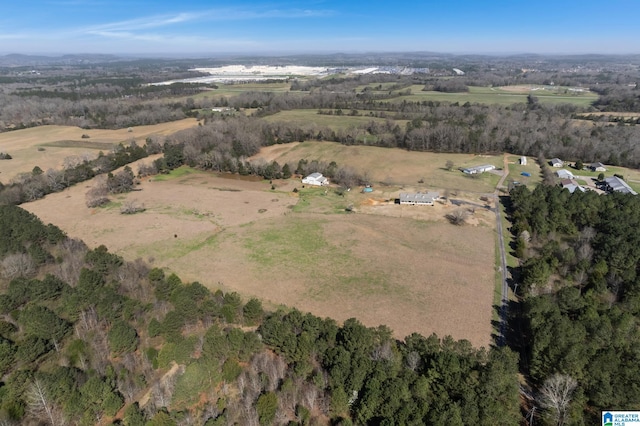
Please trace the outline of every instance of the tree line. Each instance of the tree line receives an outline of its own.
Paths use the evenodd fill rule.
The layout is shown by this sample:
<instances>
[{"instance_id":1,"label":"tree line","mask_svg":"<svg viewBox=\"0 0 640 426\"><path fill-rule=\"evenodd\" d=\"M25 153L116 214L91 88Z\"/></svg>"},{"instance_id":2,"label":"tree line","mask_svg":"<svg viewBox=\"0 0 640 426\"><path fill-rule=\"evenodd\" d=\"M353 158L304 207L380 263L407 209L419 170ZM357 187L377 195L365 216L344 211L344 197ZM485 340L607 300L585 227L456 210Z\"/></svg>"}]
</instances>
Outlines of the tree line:
<instances>
[{"instance_id":1,"label":"tree line","mask_svg":"<svg viewBox=\"0 0 640 426\"><path fill-rule=\"evenodd\" d=\"M151 268L142 261L128 262L101 246L91 251L80 241L70 239L52 225L45 226L35 216L15 206L0 206L0 264L0 419L5 422L61 424L122 424L126 425L329 424L493 424L498 417L503 424L518 424L520 420L516 354L507 348L474 349L469 342L415 334L396 341L387 327L367 328L353 318L342 324L290 309L267 313L258 299L243 300L237 293L213 292L198 282L189 283L159 268ZM25 255L33 267L16 271L9 266Z\"/></svg>"}]
</instances>

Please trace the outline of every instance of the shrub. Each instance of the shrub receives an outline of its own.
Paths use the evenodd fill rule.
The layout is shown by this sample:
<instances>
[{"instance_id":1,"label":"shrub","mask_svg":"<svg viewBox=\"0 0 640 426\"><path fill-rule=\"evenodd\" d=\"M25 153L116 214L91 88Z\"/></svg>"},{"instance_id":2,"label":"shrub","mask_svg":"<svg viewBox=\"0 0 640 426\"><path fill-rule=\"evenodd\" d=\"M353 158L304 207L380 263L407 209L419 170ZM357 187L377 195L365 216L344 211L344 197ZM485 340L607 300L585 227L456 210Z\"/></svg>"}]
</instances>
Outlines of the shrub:
<instances>
[{"instance_id":1,"label":"shrub","mask_svg":"<svg viewBox=\"0 0 640 426\"><path fill-rule=\"evenodd\" d=\"M108 340L112 353L117 355L132 352L136 349L138 342L138 336L136 330L124 321L117 321L112 327L108 334Z\"/></svg>"}]
</instances>

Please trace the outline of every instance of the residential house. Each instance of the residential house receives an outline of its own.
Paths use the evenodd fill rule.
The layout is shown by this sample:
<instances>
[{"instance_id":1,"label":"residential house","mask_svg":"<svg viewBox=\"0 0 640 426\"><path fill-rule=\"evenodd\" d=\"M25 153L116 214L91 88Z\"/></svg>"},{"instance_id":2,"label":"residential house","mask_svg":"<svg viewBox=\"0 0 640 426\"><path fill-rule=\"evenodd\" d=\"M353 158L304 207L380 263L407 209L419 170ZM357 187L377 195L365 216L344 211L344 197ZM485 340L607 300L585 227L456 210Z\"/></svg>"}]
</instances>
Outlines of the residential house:
<instances>
[{"instance_id":1,"label":"residential house","mask_svg":"<svg viewBox=\"0 0 640 426\"><path fill-rule=\"evenodd\" d=\"M561 186L565 189L569 190L569 192L573 194L576 190L580 191L581 192L586 192L586 189L578 184L575 180L571 179L563 179L561 182Z\"/></svg>"},{"instance_id":2,"label":"residential house","mask_svg":"<svg viewBox=\"0 0 640 426\"><path fill-rule=\"evenodd\" d=\"M492 170L494 170L497 168L493 165L479 165L481 166L476 166L462 169L463 173L470 174L477 174Z\"/></svg>"},{"instance_id":3,"label":"residential house","mask_svg":"<svg viewBox=\"0 0 640 426\"><path fill-rule=\"evenodd\" d=\"M302 183L317 186L325 186L329 184L329 180L320 173L316 172L309 175L302 179Z\"/></svg>"},{"instance_id":4,"label":"residential house","mask_svg":"<svg viewBox=\"0 0 640 426\"><path fill-rule=\"evenodd\" d=\"M575 177L570 171L565 169L561 169L556 172L556 175L561 179L575 179Z\"/></svg>"},{"instance_id":5,"label":"residential house","mask_svg":"<svg viewBox=\"0 0 640 426\"><path fill-rule=\"evenodd\" d=\"M550 160L550 163L552 167L562 167L564 164L564 162L558 158L554 158Z\"/></svg>"},{"instance_id":6,"label":"residential house","mask_svg":"<svg viewBox=\"0 0 640 426\"><path fill-rule=\"evenodd\" d=\"M428 205L433 206L435 201L440 198L439 192L430 192L422 193L418 192L416 193L400 193L399 198L400 204L417 205Z\"/></svg>"},{"instance_id":7,"label":"residential house","mask_svg":"<svg viewBox=\"0 0 640 426\"><path fill-rule=\"evenodd\" d=\"M588 167L594 172L602 172L606 171L605 165L599 162L595 162L597 163L593 163Z\"/></svg>"},{"instance_id":8,"label":"residential house","mask_svg":"<svg viewBox=\"0 0 640 426\"><path fill-rule=\"evenodd\" d=\"M616 176L612 176L607 178L604 180L606 189L609 191L614 192L612 191L628 194L637 195L637 193L622 179Z\"/></svg>"}]
</instances>

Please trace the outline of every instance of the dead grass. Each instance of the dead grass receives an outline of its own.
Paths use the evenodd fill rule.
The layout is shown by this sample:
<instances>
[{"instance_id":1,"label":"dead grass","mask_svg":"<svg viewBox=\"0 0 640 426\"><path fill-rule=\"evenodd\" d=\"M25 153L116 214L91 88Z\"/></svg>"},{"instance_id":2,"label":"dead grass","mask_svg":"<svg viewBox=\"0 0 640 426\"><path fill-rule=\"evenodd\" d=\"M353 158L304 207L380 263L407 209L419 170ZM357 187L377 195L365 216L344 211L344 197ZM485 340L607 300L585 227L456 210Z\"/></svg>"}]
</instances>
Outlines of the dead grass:
<instances>
[{"instance_id":1,"label":"dead grass","mask_svg":"<svg viewBox=\"0 0 640 426\"><path fill-rule=\"evenodd\" d=\"M369 146L347 146L332 142L307 141L302 143L294 143L265 147L253 159L263 158L269 161L276 160L281 164L288 162L296 164L300 159L329 161L336 161L339 166L352 166L362 174L367 174L374 183L383 183L394 186L417 185L418 181L424 179L423 188L459 190L474 192L493 192L500 176L494 173L486 173L473 177L464 174L456 168L485 164L493 164L500 170L503 166L503 157L499 155L495 156L464 154L450 154L419 152L411 152L402 150ZM445 169L446 160L452 160L455 166L451 172Z\"/></svg>"},{"instance_id":2,"label":"dead grass","mask_svg":"<svg viewBox=\"0 0 640 426\"><path fill-rule=\"evenodd\" d=\"M92 247L102 244L128 259L142 258L174 271L186 281L198 281L210 287L239 292L247 297L258 296L269 306L285 305L340 320L355 317L371 327L386 323L401 338L415 331L425 335L433 333L468 339L477 347L490 344L494 265L494 232L489 213L476 209L474 226L451 226L442 218L451 206L419 207L387 204L384 192L377 190L372 194L349 193L344 199L334 194L315 194L301 213L292 211L299 198L291 191L300 181L279 182L275 192L268 183L227 179L198 171L162 181L144 180L138 191L113 199L118 204L134 198L147 207L143 213L122 216L117 208L86 209L84 195L91 183L74 187L23 206L46 221L56 224L71 236L85 240ZM358 214L337 214L326 205L354 202Z\"/></svg>"},{"instance_id":3,"label":"dead grass","mask_svg":"<svg viewBox=\"0 0 640 426\"><path fill-rule=\"evenodd\" d=\"M198 124L194 118L148 126L132 127L130 133L128 129L108 130L96 129L90 130L69 126L44 126L8 132L0 133L0 152L8 152L14 159L0 162L1 181L7 181L22 172L30 172L35 166L39 166L43 171L52 168L57 169L62 167L64 159L70 156L83 155L93 158L97 156L100 150L107 151L115 145L133 140L142 145L147 137L154 135L168 135L184 129L192 127ZM81 138L85 134L91 138Z\"/></svg>"}]
</instances>

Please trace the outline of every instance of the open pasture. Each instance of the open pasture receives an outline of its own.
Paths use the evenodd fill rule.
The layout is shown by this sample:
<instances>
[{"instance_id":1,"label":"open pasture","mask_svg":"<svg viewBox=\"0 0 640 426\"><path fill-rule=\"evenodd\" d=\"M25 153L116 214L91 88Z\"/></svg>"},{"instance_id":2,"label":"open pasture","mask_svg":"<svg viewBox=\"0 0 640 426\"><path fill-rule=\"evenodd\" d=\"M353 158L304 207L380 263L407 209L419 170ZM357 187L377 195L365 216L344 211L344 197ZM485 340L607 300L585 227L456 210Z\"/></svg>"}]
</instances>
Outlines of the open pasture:
<instances>
[{"instance_id":1,"label":"open pasture","mask_svg":"<svg viewBox=\"0 0 640 426\"><path fill-rule=\"evenodd\" d=\"M276 160L281 164L292 162L295 166L300 159L324 161L328 163L334 160L340 166L351 166L361 174L368 176L373 184L383 183L389 185L417 185L419 180L423 180L422 187L427 188L458 190L473 192L493 192L500 177L501 171L484 173L473 177L462 173L458 168L489 164L493 164L500 170L503 166L503 159L501 155L494 156L484 155L413 152L399 149L368 146L348 146L333 142L305 141L307 142L275 145L263 148L253 159L263 158L268 161ZM454 168L450 171L445 168L448 159L454 163Z\"/></svg>"},{"instance_id":2,"label":"open pasture","mask_svg":"<svg viewBox=\"0 0 640 426\"><path fill-rule=\"evenodd\" d=\"M298 180L276 181L276 191L266 181L250 182L187 169L161 180L145 180L136 191L113 198L116 204L134 200L145 205L146 211L133 215L121 215L118 208L88 209L84 204L86 192L92 183L76 186L23 206L43 220L58 225L73 238L81 238L93 247L103 243L112 251L132 260L140 257L175 272L186 281L198 281L205 285L260 298L269 306L287 305L341 321L354 316L369 326L388 325L399 338L414 332L469 339L476 347L490 344L494 268L494 228L488 211L479 214L479 222L462 227L451 225L443 218L446 207L402 206L384 203L379 213L369 199L380 195L351 192L344 198L336 195L333 189L319 188L292 193L292 188L301 186ZM347 214L341 206L354 202L359 213ZM304 208L296 209L299 195L308 199ZM385 209L397 209L396 214L385 213Z\"/></svg>"},{"instance_id":3,"label":"open pasture","mask_svg":"<svg viewBox=\"0 0 640 426\"><path fill-rule=\"evenodd\" d=\"M335 131L357 126L366 125L372 122L377 122L384 123L388 119L375 117L366 115L368 111L359 111L358 113L364 115L349 115L349 111L343 111L343 115L338 115L318 114L318 109L295 109L282 111L275 114L264 117L264 120L268 122L284 122L294 126L305 126L314 125L320 127L327 127ZM404 127L408 120L396 120L397 125Z\"/></svg>"},{"instance_id":4,"label":"open pasture","mask_svg":"<svg viewBox=\"0 0 640 426\"><path fill-rule=\"evenodd\" d=\"M509 170L508 181L514 181L527 186L532 189L539 183L542 181L542 177L540 167L534 157L527 157L527 164L525 165L520 164L520 160L521 156L515 155L507 155L507 159ZM531 176L522 176L523 172L531 174Z\"/></svg>"},{"instance_id":5,"label":"open pasture","mask_svg":"<svg viewBox=\"0 0 640 426\"><path fill-rule=\"evenodd\" d=\"M263 92L286 93L290 93L290 83L286 82L271 82L267 83L246 83L228 84L216 83L217 87L216 89L208 89L189 97L196 99L203 98L210 98L217 99L221 97L225 97L227 98L239 95L248 92ZM291 92L292 94L301 92Z\"/></svg>"},{"instance_id":6,"label":"open pasture","mask_svg":"<svg viewBox=\"0 0 640 426\"><path fill-rule=\"evenodd\" d=\"M597 99L597 95L589 92L567 92L561 91L557 92L551 91L528 91L523 87L518 87L518 90L514 90L507 87L485 87L469 86L469 92L457 93L448 93L432 91L423 91L423 85L414 85L410 87L411 89L411 94L396 97L391 100L392 102L413 101L411 102L434 101L456 103L462 104L466 103L495 104L503 106L511 105L517 103L527 103L527 96L530 94L536 97L540 103L550 105L568 103L578 106L588 106Z\"/></svg>"},{"instance_id":7,"label":"open pasture","mask_svg":"<svg viewBox=\"0 0 640 426\"><path fill-rule=\"evenodd\" d=\"M5 152L11 155L13 159L0 161L0 180L6 181L23 172L30 172L36 165L43 170L51 168L61 168L66 157L78 155L85 155L91 158L96 157L100 151L108 152L112 147L120 143L125 143L135 140L138 144L143 145L147 137L154 135L168 135L197 125L196 119L190 118L178 121L146 126L140 126L115 130L93 129L83 129L71 126L58 126L50 125L0 133L0 152ZM90 136L83 139L83 135Z\"/></svg>"}]
</instances>

